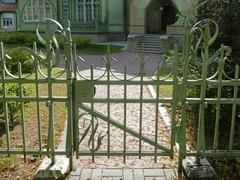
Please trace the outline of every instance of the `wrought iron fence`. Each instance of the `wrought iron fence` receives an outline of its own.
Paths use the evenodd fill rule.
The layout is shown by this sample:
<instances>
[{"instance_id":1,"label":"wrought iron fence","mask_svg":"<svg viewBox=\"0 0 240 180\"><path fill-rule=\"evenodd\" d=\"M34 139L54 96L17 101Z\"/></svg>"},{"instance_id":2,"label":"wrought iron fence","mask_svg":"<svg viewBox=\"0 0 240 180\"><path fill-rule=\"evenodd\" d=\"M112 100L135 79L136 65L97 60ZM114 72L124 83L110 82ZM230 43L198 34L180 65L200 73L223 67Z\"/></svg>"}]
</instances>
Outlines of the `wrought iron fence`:
<instances>
[{"instance_id":1,"label":"wrought iron fence","mask_svg":"<svg viewBox=\"0 0 240 180\"><path fill-rule=\"evenodd\" d=\"M0 154L44 154L54 157L60 154L67 155L72 163L73 152L76 152L77 156L92 156L93 161L95 156L123 156L125 162L127 156L154 156L156 161L156 156L173 156L176 136L180 147L180 157L193 156L199 157L212 156L240 156L240 150L233 147L236 121L236 108L240 105L239 90L239 67L236 65L235 77L229 77L224 66L231 51L230 47L223 46L211 56L210 47L218 35L218 26L214 21L206 20L199 22L192 28L186 23L184 47L183 53L179 53L178 47L174 47L174 56L170 74L165 78L160 78L161 66L156 67L155 79L145 73L145 56L137 57L139 69L136 75L127 76L128 66L123 66L123 76L117 76L112 67L113 59L108 48L107 56L103 59L104 67L101 75L97 77L93 65L88 66L88 76L83 75L81 70L81 58L77 57L76 48L72 46L71 32L69 23L63 28L58 22L48 19L48 23L53 22L58 26L58 30L52 31L49 26L44 40L37 31L39 39L46 49L46 55L41 55L35 45L34 50L22 47L22 52L30 52L34 67L31 73L27 75L22 73L22 64L18 63L18 71L14 74L7 69L7 62L11 61L11 57L5 55L3 44L1 44L0 84L3 89L0 100L3 106L3 121L5 125L6 145L0 148ZM55 103L66 103L67 121L66 147L62 150L56 150L55 133L55 117L57 113L54 109ZM166 103L171 104L171 119L172 127L168 146L162 145L162 140L159 134L159 115L158 108L160 103ZM9 117L9 105L12 101L19 104L20 112L22 143L17 147L12 147ZM186 136L188 107L193 105L199 106L199 114L196 146L195 150L187 148ZM229 144L227 149L219 149L219 132L221 109L221 105L231 105L232 110L231 119L231 128L229 134ZM206 147L205 124L206 107L210 105L216 105L214 128L213 143L212 148ZM155 114L153 122L154 128L153 136L147 136L143 130L143 122L146 118L143 112L143 104L153 104ZM37 146L31 148L27 146L27 137L32 135L27 134L26 123L35 120L37 124ZM137 128L129 127L128 122L132 120L127 117L127 108L129 104L137 104L139 110ZM46 146L44 145L42 135L41 103L46 103L47 115L47 131ZM113 127L122 133L122 148L114 151L111 135ZM26 119L25 102L36 104L35 119ZM122 120L111 116L111 108L113 104L122 104ZM172 86L172 97L164 98L159 96L159 88L166 85ZM143 88L147 85L152 85L156 87L156 97L143 97ZM123 87L122 97L111 97L111 86L119 86ZM139 87L139 97L128 98L128 86ZM8 94L7 86L13 83L17 85L20 93L15 96ZM127 135L134 137L139 141L135 150L129 149ZM55 95L54 84L66 85L66 92L62 95ZM226 86L233 87L233 95L227 98L222 96L222 89ZM65 42L62 56L55 36L58 32ZM54 73L54 66L57 66L60 60L64 60L66 68L58 73ZM25 95L23 91L27 84L33 85L35 94ZM191 87L199 88L199 94L193 97L187 93ZM98 87L105 87L105 97L97 96ZM213 96L207 97L208 88L215 88L217 93ZM45 95L41 94L41 85L48 87ZM178 106L181 110L181 119L176 119ZM144 143L148 144L152 149L144 150ZM193 38L196 31L201 35L198 39ZM101 122L105 123L103 131L98 131L101 126ZM105 110L101 111L95 105L100 104ZM196 46L191 45L192 40L196 40ZM210 33L213 24L214 34Z\"/></svg>"}]
</instances>

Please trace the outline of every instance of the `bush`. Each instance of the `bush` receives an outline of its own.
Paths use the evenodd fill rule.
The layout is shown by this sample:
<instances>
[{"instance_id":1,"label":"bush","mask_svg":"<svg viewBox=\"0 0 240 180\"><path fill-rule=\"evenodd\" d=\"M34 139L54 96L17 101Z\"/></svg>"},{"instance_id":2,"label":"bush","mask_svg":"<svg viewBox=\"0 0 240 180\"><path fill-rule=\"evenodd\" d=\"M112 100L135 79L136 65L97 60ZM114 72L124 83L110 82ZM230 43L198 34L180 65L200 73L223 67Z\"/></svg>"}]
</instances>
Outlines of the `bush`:
<instances>
[{"instance_id":1,"label":"bush","mask_svg":"<svg viewBox=\"0 0 240 180\"><path fill-rule=\"evenodd\" d=\"M223 44L229 46L233 49L232 56L233 60L240 65L240 28L239 24L240 20L240 10L239 12L240 5L240 1L238 0L210 0L212 1L206 0L199 0L199 2L197 8L197 20L201 20L207 18L208 18L212 19L218 23L220 29L219 36L212 48L215 50L219 48L221 44Z\"/></svg>"},{"instance_id":2,"label":"bush","mask_svg":"<svg viewBox=\"0 0 240 180\"><path fill-rule=\"evenodd\" d=\"M21 63L22 71L22 73L28 73L33 72L34 66L35 68L34 62L31 57L31 56L30 52L24 52L19 48L15 48L8 51L8 55L12 58L6 61L6 65L8 69L11 73L16 74L18 71L18 63Z\"/></svg>"},{"instance_id":3,"label":"bush","mask_svg":"<svg viewBox=\"0 0 240 180\"><path fill-rule=\"evenodd\" d=\"M75 43L77 48L82 49L87 47L87 45L88 47L91 41L89 38L85 37L79 37L75 39L73 39L73 43Z\"/></svg>"},{"instance_id":4,"label":"bush","mask_svg":"<svg viewBox=\"0 0 240 180\"><path fill-rule=\"evenodd\" d=\"M11 125L13 125L16 119L18 119L20 111L21 105L19 102L13 101L12 102L8 102L8 114L9 120ZM15 84L8 84L6 87L6 92L7 96L11 96L15 97L17 96L19 97L21 92L20 91L19 85ZM0 102L0 119L4 119L4 109L3 102ZM29 95L31 91L29 87L24 86L23 89L23 96L27 96ZM0 94L2 97L3 93L3 88L4 87L0 86ZM27 105L28 102L25 102L24 105Z\"/></svg>"},{"instance_id":5,"label":"bush","mask_svg":"<svg viewBox=\"0 0 240 180\"><path fill-rule=\"evenodd\" d=\"M39 45L39 42L35 34L31 33L23 33L15 32L12 32L8 33L0 33L0 41L4 43L5 44L18 44L22 46L32 47L34 42L37 42Z\"/></svg>"}]
</instances>

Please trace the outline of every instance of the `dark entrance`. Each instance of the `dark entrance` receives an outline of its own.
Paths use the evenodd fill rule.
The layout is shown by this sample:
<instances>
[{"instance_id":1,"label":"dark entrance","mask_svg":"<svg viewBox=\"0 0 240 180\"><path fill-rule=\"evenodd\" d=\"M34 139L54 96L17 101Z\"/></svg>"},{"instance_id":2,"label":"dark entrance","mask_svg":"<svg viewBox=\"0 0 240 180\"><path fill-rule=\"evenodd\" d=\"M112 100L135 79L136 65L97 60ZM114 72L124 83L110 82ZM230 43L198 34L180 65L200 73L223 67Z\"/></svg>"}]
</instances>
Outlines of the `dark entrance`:
<instances>
[{"instance_id":1,"label":"dark entrance","mask_svg":"<svg viewBox=\"0 0 240 180\"><path fill-rule=\"evenodd\" d=\"M157 34L166 33L167 27L167 25L173 24L177 19L177 15L176 17L177 12L176 8L170 0L155 0L151 2L146 11L146 33Z\"/></svg>"}]
</instances>

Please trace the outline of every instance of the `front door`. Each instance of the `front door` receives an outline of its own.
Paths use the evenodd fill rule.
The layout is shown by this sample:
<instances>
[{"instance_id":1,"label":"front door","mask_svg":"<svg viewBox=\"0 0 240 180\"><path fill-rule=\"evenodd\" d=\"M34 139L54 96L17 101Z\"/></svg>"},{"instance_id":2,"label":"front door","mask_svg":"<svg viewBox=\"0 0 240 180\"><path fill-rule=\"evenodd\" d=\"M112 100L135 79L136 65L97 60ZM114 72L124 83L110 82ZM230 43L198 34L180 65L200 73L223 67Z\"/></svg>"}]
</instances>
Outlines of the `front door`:
<instances>
[{"instance_id":1,"label":"front door","mask_svg":"<svg viewBox=\"0 0 240 180\"><path fill-rule=\"evenodd\" d=\"M166 33L167 27L169 25L174 23L177 19L176 14L177 10L176 9L171 1L161 0L156 0L152 2L151 2L146 11L146 33L155 34L161 34Z\"/></svg>"}]
</instances>

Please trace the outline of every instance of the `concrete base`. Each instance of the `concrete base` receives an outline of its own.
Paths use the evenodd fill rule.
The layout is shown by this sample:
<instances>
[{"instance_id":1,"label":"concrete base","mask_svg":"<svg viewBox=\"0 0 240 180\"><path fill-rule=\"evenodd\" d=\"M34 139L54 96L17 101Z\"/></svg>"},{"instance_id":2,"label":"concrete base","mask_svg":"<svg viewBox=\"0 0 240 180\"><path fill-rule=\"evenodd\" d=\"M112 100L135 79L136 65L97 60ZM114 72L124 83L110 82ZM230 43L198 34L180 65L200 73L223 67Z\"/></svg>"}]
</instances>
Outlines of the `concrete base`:
<instances>
[{"instance_id":1,"label":"concrete base","mask_svg":"<svg viewBox=\"0 0 240 180\"><path fill-rule=\"evenodd\" d=\"M52 160L49 158L45 158L42 162L37 171L34 177L35 180L44 179L64 179L64 178L69 171L69 158L68 158L65 156L56 156L56 159L55 164L52 164Z\"/></svg>"},{"instance_id":2,"label":"concrete base","mask_svg":"<svg viewBox=\"0 0 240 180\"><path fill-rule=\"evenodd\" d=\"M188 180L217 180L217 176L214 170L207 160L206 158L202 158L198 163L196 157L186 157L182 162L182 169L185 176Z\"/></svg>"}]
</instances>

